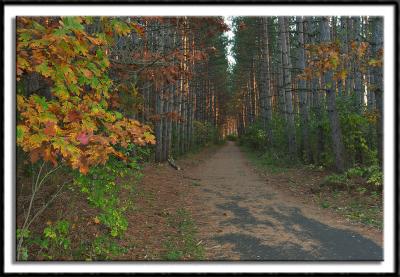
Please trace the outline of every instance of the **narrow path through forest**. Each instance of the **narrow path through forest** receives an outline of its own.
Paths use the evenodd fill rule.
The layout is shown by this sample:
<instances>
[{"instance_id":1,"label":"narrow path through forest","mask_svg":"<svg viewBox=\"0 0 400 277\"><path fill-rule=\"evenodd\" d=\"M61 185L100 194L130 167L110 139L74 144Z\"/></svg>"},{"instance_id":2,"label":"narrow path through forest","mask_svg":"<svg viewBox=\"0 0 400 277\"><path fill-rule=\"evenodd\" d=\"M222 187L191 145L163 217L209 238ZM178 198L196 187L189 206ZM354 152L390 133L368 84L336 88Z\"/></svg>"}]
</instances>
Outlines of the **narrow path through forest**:
<instances>
[{"instance_id":1,"label":"narrow path through forest","mask_svg":"<svg viewBox=\"0 0 400 277\"><path fill-rule=\"evenodd\" d=\"M248 260L382 260L382 248L374 241L366 238L355 231L354 226L339 221L327 211L320 212L297 199L289 196L279 189L279 181L272 177L265 180L252 169L244 155L232 141L227 143L208 160L202 163L190 172L190 178L198 180L199 185L194 188L192 208L193 215L197 222L200 237L207 246L207 259L218 260L229 260L233 259Z\"/></svg>"}]
</instances>

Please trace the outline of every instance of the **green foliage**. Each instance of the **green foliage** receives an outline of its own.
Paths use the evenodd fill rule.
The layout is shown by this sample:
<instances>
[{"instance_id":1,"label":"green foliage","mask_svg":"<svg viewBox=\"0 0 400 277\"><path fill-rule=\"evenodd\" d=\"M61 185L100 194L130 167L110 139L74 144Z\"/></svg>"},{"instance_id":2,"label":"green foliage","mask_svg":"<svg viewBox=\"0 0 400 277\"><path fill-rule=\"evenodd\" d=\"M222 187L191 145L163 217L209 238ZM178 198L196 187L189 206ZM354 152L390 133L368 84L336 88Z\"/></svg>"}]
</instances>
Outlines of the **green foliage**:
<instances>
[{"instance_id":1,"label":"green foliage","mask_svg":"<svg viewBox=\"0 0 400 277\"><path fill-rule=\"evenodd\" d=\"M230 134L226 136L226 139L229 141L237 141L237 136L233 134Z\"/></svg>"},{"instance_id":2,"label":"green foliage","mask_svg":"<svg viewBox=\"0 0 400 277\"><path fill-rule=\"evenodd\" d=\"M369 130L373 124L365 114L363 114L356 110L355 99L355 93L350 96L342 96L337 98L337 105L340 118L340 122L343 136L343 142L346 149L348 163L352 165L362 162L368 165L374 163L374 159L370 156L376 157L375 150L377 149L371 149L371 145L375 145L371 142L372 139Z\"/></svg>"},{"instance_id":3,"label":"green foliage","mask_svg":"<svg viewBox=\"0 0 400 277\"><path fill-rule=\"evenodd\" d=\"M366 179L367 177L367 183L378 187L382 187L383 183L383 173L380 167L376 165L372 165L372 166L365 168L364 169L363 175Z\"/></svg>"},{"instance_id":4,"label":"green foliage","mask_svg":"<svg viewBox=\"0 0 400 277\"><path fill-rule=\"evenodd\" d=\"M220 141L219 132L218 134L218 129L210 123L208 122L193 121L193 126L194 130L193 135L193 143L195 148L199 148L210 145L211 144L218 144Z\"/></svg>"},{"instance_id":5,"label":"green foliage","mask_svg":"<svg viewBox=\"0 0 400 277\"><path fill-rule=\"evenodd\" d=\"M60 220L54 224L52 224L45 228L43 232L44 236L44 237L49 239L49 245L53 244L57 247L61 247L65 250L69 249L70 247L71 242L69 238L68 239L70 225L68 221L64 220Z\"/></svg>"},{"instance_id":6,"label":"green foliage","mask_svg":"<svg viewBox=\"0 0 400 277\"><path fill-rule=\"evenodd\" d=\"M97 237L92 241L81 246L81 250L77 254L81 254L85 260L91 261L94 260L110 260L114 257L127 252L126 248L121 246L112 238L106 235L102 235Z\"/></svg>"},{"instance_id":7,"label":"green foliage","mask_svg":"<svg viewBox=\"0 0 400 277\"><path fill-rule=\"evenodd\" d=\"M105 165L99 165L90 169L87 175L77 173L73 183L80 188L81 192L85 193L90 204L95 207L100 209L99 220L110 229L110 234L114 237L121 235L127 229L128 223L124 215L125 208L120 204L119 195L121 186L117 185L117 178L126 176L131 171L124 162L112 157Z\"/></svg>"},{"instance_id":8,"label":"green foliage","mask_svg":"<svg viewBox=\"0 0 400 277\"><path fill-rule=\"evenodd\" d=\"M150 152L148 148L138 146L131 144L126 149L124 153L127 156L133 156L127 163L114 157L110 158L106 164L92 167L86 175L78 172L75 173L74 184L79 187L80 191L87 195L88 202L93 206L100 209L100 215L95 219L109 228L110 234L113 237L120 236L127 230L128 224L125 214L126 209L132 204L128 203L121 203L120 198L120 191L122 186L118 184L118 182L128 188L133 185L132 182L139 180L143 176L140 172L142 168L140 162L148 158ZM130 176L130 184L123 183L123 178Z\"/></svg>"},{"instance_id":9,"label":"green foliage","mask_svg":"<svg viewBox=\"0 0 400 277\"><path fill-rule=\"evenodd\" d=\"M22 253L21 258L23 260L28 260L29 256L29 249L35 248L40 249L37 251L37 255L49 260L52 260L62 256L68 255L71 248L70 231L70 223L66 220L61 220L53 223L49 221L48 226L44 228L42 235L37 236L33 236L29 230L25 230L17 229L17 238L24 237L26 247L22 247L21 252Z\"/></svg>"},{"instance_id":10,"label":"green foliage","mask_svg":"<svg viewBox=\"0 0 400 277\"><path fill-rule=\"evenodd\" d=\"M174 228L178 232L175 234L170 234L167 239L164 243L164 246L167 250L164 256L164 259L169 260L200 260L204 258L204 250L200 242L197 241L196 237L197 233L197 229L194 222L189 213L189 212L182 208L177 210L175 214L170 215L167 220L169 225Z\"/></svg>"},{"instance_id":11,"label":"green foliage","mask_svg":"<svg viewBox=\"0 0 400 277\"><path fill-rule=\"evenodd\" d=\"M345 173L341 174L333 174L328 176L324 178L323 184L334 184L332 185L344 184L347 186L353 185L352 179L359 177L363 178L366 182L366 183L374 186L378 188L382 187L383 181L383 175L380 167L376 165L373 165L368 167L359 167L359 166L348 169Z\"/></svg>"},{"instance_id":12,"label":"green foliage","mask_svg":"<svg viewBox=\"0 0 400 277\"><path fill-rule=\"evenodd\" d=\"M281 153L268 149L264 152L256 152L251 148L244 146L242 149L244 150L251 161L259 168L264 171L275 173L282 172L286 171L289 166L293 165L289 158L285 153Z\"/></svg>"},{"instance_id":13,"label":"green foliage","mask_svg":"<svg viewBox=\"0 0 400 277\"><path fill-rule=\"evenodd\" d=\"M267 135L265 131L261 128L261 124L258 122L252 125L251 125L246 129L244 134L240 137L239 141L239 145L242 145L247 146L255 150L265 150L266 145Z\"/></svg>"},{"instance_id":14,"label":"green foliage","mask_svg":"<svg viewBox=\"0 0 400 277\"><path fill-rule=\"evenodd\" d=\"M141 163L149 161L152 153L152 148L148 146L139 146L135 144L128 144L124 154L132 160L134 160L134 164L130 164L131 167L134 166L133 168L139 170L141 169L140 164Z\"/></svg>"},{"instance_id":15,"label":"green foliage","mask_svg":"<svg viewBox=\"0 0 400 277\"><path fill-rule=\"evenodd\" d=\"M322 201L324 202L321 202L321 207L325 209L330 207L330 206L329 202L326 201Z\"/></svg>"},{"instance_id":16,"label":"green foliage","mask_svg":"<svg viewBox=\"0 0 400 277\"><path fill-rule=\"evenodd\" d=\"M296 165L296 162L289 156L287 144L286 128L282 117L278 116L274 116L270 126L271 127L274 138L273 144L267 142L267 133L262 127L261 122L256 122L248 127L245 131L246 132L239 137L239 145L243 146L256 153L254 158L250 153L250 158L260 167L275 171L290 166Z\"/></svg>"}]
</instances>

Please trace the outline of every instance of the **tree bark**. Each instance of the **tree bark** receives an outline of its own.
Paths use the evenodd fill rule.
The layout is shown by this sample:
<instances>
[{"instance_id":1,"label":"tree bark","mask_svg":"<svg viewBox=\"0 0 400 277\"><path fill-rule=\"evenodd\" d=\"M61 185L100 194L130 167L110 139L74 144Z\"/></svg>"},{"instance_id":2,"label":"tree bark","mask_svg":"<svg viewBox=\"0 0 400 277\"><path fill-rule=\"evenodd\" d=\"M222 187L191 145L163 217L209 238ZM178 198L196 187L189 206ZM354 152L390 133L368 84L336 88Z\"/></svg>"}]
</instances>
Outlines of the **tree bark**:
<instances>
[{"instance_id":1,"label":"tree bark","mask_svg":"<svg viewBox=\"0 0 400 277\"><path fill-rule=\"evenodd\" d=\"M324 75L325 87L327 98L327 103L328 115L330 123L332 140L333 144L333 149L335 156L335 163L336 169L340 172L344 171L345 167L344 154L344 149L342 137L342 133L337 110L336 107L336 92L333 86L333 72L329 70ZM322 17L321 32L321 43L330 43L329 21L329 17L325 16Z\"/></svg>"},{"instance_id":2,"label":"tree bark","mask_svg":"<svg viewBox=\"0 0 400 277\"><path fill-rule=\"evenodd\" d=\"M298 85L299 93L301 126L302 137L303 153L302 157L306 163L311 162L311 154L309 142L309 133L308 129L309 121L307 107L307 93L306 82L304 79L300 79ZM299 54L298 61L298 66L302 73L304 72L305 66L305 57L304 42L304 38L303 17L297 17L298 42L299 43L298 56Z\"/></svg>"},{"instance_id":3,"label":"tree bark","mask_svg":"<svg viewBox=\"0 0 400 277\"><path fill-rule=\"evenodd\" d=\"M291 66L289 54L289 46L288 48L289 43L287 40L287 35L285 34L289 31L285 28L287 19L284 17L279 17L278 21L280 27L281 45L282 55L283 65L282 63L283 68L284 78L283 77L284 82L285 98L286 102L287 124L288 146L291 159L296 159L297 153L296 146L295 131L294 116L292 100L291 74L290 70Z\"/></svg>"}]
</instances>

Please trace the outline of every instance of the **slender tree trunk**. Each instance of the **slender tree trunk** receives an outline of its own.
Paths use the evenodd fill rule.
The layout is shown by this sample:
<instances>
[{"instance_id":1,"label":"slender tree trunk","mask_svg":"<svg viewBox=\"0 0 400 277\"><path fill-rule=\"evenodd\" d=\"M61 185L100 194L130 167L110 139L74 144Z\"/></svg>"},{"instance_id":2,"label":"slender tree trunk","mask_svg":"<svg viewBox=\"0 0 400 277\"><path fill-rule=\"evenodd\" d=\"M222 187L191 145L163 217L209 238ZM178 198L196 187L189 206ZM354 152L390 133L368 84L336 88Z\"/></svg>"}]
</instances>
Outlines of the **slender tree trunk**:
<instances>
[{"instance_id":1,"label":"slender tree trunk","mask_svg":"<svg viewBox=\"0 0 400 277\"><path fill-rule=\"evenodd\" d=\"M362 89L362 74L361 74L359 61L354 61L354 66L353 70L354 74L354 84L355 102L358 113L360 113L361 115L363 103L364 93ZM360 28L360 17L356 15L353 20L354 36L355 42L359 45L361 41Z\"/></svg>"},{"instance_id":2,"label":"slender tree trunk","mask_svg":"<svg viewBox=\"0 0 400 277\"><path fill-rule=\"evenodd\" d=\"M335 163L336 169L340 172L344 171L345 167L344 154L344 149L340 124L338 114L336 107L336 92L333 87L333 72L329 70L324 75L325 87L327 98L328 117L330 122L332 139L333 145L333 149L335 156ZM322 17L321 32L321 43L330 43L329 21L329 17L325 16Z\"/></svg>"},{"instance_id":3,"label":"slender tree trunk","mask_svg":"<svg viewBox=\"0 0 400 277\"><path fill-rule=\"evenodd\" d=\"M304 148L304 161L307 163L311 161L311 153L309 143L309 133L308 129L309 121L307 107L307 93L306 82L303 78L299 80L299 85L298 90L299 88L300 112L301 123L302 139L302 144ZM302 17L297 17L297 23L299 50L299 55L298 66L302 73L303 71L304 73L305 65L304 37L303 19Z\"/></svg>"},{"instance_id":4,"label":"slender tree trunk","mask_svg":"<svg viewBox=\"0 0 400 277\"><path fill-rule=\"evenodd\" d=\"M285 92L286 98L285 97L286 102L287 122L288 144L289 152L291 159L295 159L297 150L296 149L295 131L294 116L292 101L291 73L290 71L291 67L288 47L289 43L287 40L287 36L286 34L288 30L285 28L287 19L284 17L279 17L279 21L281 37L281 45L283 61L284 85Z\"/></svg>"},{"instance_id":5,"label":"slender tree trunk","mask_svg":"<svg viewBox=\"0 0 400 277\"><path fill-rule=\"evenodd\" d=\"M269 84L270 80L269 69L269 50L268 27L268 18L262 16L261 21L261 34L262 44L260 44L261 55L260 70L260 92L261 112L263 127L267 134L268 144L272 145L273 138L272 137L272 128L271 124L272 120L271 95Z\"/></svg>"},{"instance_id":6,"label":"slender tree trunk","mask_svg":"<svg viewBox=\"0 0 400 277\"><path fill-rule=\"evenodd\" d=\"M378 160L381 168L383 164L383 99L383 71L381 66L373 67L374 84L376 105L377 112L378 114L376 128L377 136L377 140ZM377 60L383 59L380 54L383 50L383 19L380 17L373 17L373 52Z\"/></svg>"}]
</instances>

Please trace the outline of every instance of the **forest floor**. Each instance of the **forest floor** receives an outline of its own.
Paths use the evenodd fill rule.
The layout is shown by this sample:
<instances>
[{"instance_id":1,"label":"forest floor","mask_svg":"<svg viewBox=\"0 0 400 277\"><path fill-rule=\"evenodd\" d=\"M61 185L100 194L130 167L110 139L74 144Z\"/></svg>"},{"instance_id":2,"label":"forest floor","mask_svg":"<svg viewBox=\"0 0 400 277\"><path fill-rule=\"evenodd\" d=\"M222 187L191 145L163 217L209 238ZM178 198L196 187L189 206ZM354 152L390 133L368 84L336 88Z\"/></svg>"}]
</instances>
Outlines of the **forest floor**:
<instances>
[{"instance_id":1,"label":"forest floor","mask_svg":"<svg viewBox=\"0 0 400 277\"><path fill-rule=\"evenodd\" d=\"M314 199L310 184L319 184L324 176L323 172L295 169L278 172L257 170L243 151L231 141L225 145L209 147L199 153L187 155L177 161L182 170L178 171L166 164L155 164L145 167L143 180L137 185L137 197L134 201L134 209L128 213L129 227L121 242L129 251L117 258L121 260L288 260L382 260L382 231L378 228L354 222L335 211L321 207Z\"/></svg>"}]
</instances>

